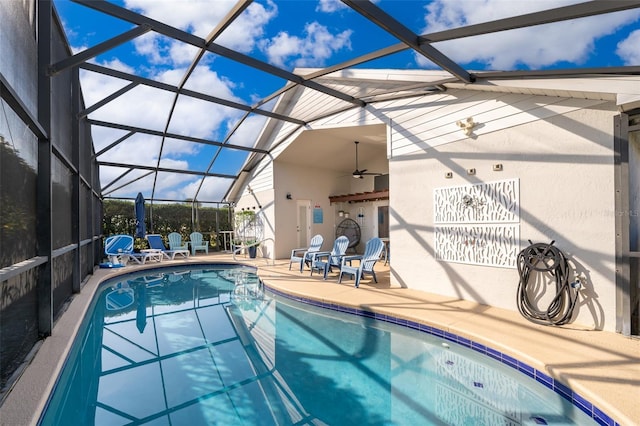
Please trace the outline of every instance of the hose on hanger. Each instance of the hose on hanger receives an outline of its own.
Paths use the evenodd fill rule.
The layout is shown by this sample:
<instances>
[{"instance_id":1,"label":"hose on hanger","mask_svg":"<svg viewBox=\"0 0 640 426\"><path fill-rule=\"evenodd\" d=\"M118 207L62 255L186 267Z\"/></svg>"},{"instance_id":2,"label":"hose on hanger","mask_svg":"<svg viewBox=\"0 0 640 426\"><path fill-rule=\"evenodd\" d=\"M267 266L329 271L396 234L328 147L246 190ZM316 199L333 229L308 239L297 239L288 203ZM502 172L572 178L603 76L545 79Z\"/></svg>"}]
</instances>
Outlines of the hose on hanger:
<instances>
[{"instance_id":1,"label":"hose on hanger","mask_svg":"<svg viewBox=\"0 0 640 426\"><path fill-rule=\"evenodd\" d=\"M548 244L544 243L538 243L534 244L529 240L530 245L518 254L517 264L519 276L519 281L517 294L518 310L526 319L536 324L549 325L562 325L568 323L572 318L578 295L578 291L581 286L579 281L569 283L569 266L565 255L553 245L555 240ZM537 274L551 274L555 281L556 293L546 310L540 310L534 300L540 296L545 290L539 286L540 280L535 281ZM534 283L529 282L533 276Z\"/></svg>"}]
</instances>

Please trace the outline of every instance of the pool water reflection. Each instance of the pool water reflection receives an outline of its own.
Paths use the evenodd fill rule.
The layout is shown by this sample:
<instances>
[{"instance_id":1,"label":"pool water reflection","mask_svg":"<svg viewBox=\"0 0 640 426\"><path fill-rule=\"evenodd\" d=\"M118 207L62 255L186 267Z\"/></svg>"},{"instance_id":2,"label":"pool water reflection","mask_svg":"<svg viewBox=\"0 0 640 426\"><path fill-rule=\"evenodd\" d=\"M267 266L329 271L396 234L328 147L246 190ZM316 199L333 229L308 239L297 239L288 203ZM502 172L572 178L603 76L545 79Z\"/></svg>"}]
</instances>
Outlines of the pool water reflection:
<instances>
[{"instance_id":1,"label":"pool water reflection","mask_svg":"<svg viewBox=\"0 0 640 426\"><path fill-rule=\"evenodd\" d=\"M374 424L378 425L533 424L593 424L592 420L557 394L516 371L464 347L399 326L298 303L278 296L265 293L253 269L228 265L168 269L121 277L101 286L40 424L46 425L137 424L170 425L203 425Z\"/></svg>"}]
</instances>

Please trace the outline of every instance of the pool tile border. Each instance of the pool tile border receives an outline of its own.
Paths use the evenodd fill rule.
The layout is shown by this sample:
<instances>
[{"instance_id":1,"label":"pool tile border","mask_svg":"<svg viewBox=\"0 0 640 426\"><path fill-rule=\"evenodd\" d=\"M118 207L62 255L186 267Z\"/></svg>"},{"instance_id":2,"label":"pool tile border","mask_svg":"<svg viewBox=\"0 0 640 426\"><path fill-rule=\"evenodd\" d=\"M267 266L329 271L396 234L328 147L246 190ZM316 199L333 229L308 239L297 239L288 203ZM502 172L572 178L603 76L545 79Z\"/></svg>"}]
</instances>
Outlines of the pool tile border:
<instances>
[{"instance_id":1,"label":"pool tile border","mask_svg":"<svg viewBox=\"0 0 640 426\"><path fill-rule=\"evenodd\" d=\"M561 396L590 417L600 425L607 426L622 426L593 404L561 382L517 359L494 349L466 338L438 328L387 314L378 313L363 309L348 307L334 303L324 302L284 292L263 283L264 289L288 299L323 308L382 321L402 326L451 341L490 357L534 379Z\"/></svg>"}]
</instances>

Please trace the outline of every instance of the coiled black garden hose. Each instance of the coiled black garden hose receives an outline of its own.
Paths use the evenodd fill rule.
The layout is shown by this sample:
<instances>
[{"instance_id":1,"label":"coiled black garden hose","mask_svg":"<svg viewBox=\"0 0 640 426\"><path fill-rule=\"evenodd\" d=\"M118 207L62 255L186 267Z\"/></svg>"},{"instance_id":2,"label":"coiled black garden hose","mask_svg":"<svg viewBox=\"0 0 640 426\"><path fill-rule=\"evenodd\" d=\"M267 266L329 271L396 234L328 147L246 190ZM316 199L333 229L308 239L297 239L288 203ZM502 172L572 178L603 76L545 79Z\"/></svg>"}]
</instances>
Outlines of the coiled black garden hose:
<instances>
[{"instance_id":1,"label":"coiled black garden hose","mask_svg":"<svg viewBox=\"0 0 640 426\"><path fill-rule=\"evenodd\" d=\"M544 243L533 243L529 241L531 245L521 251L518 255L518 272L520 277L517 294L518 310L525 318L534 323L546 325L560 325L565 324L571 320L578 296L579 283L569 283L569 266L565 255L553 245L555 240L548 244ZM529 283L533 271L544 274L552 274L556 285L556 293L546 310L539 310L537 305L532 302L532 298L540 296L540 288L529 289Z\"/></svg>"}]
</instances>

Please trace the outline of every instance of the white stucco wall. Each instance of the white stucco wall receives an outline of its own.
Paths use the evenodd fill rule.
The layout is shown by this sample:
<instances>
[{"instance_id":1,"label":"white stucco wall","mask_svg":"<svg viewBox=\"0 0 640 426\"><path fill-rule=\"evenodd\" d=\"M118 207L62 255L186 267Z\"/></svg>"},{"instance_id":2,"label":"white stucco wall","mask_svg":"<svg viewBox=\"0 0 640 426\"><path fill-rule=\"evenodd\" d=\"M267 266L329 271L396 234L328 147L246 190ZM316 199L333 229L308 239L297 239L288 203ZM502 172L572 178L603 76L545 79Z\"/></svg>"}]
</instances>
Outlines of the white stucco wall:
<instances>
[{"instance_id":1,"label":"white stucco wall","mask_svg":"<svg viewBox=\"0 0 640 426\"><path fill-rule=\"evenodd\" d=\"M355 219L359 207L365 208L365 216L361 223L362 241L358 247L361 251L367 239L372 237L377 230L377 224L374 209L379 205L385 205L387 202L349 204L345 203L330 204L329 196L354 192L373 191L373 177L367 177L361 180L355 180L349 176L337 177L335 173L322 168L303 167L290 163L282 163L276 162L274 169L276 212L275 222L277 230L277 237L275 254L277 258L288 258L292 248L299 247L296 228L297 222L297 200L309 200L311 209L318 207L322 210L322 223L311 223L310 235L321 234L324 239L323 249L331 250L335 238L336 226L343 218L338 217L338 211L342 209L351 213L351 218ZM286 193L291 193L292 200L286 199Z\"/></svg>"},{"instance_id":2,"label":"white stucco wall","mask_svg":"<svg viewBox=\"0 0 640 426\"><path fill-rule=\"evenodd\" d=\"M437 261L434 257L434 232L433 189L437 188L518 178L520 187L520 249L527 247L530 239L533 243L555 241L555 245L567 255L574 270L587 278L586 289L581 292L576 322L595 328L615 331L615 240L613 145L613 116L617 114L614 104L549 117L395 158L390 162L392 281L411 288L475 301L516 311L517 270ZM467 176L466 169L476 168L476 176ZM503 164L503 171L493 171L492 165ZM453 171L453 178L445 179L445 172Z\"/></svg>"},{"instance_id":3,"label":"white stucco wall","mask_svg":"<svg viewBox=\"0 0 640 426\"><path fill-rule=\"evenodd\" d=\"M298 133L317 129L378 123L387 125L390 184L390 225L392 284L474 301L516 311L517 269L472 265L434 260L433 188L519 179L520 201L520 249L527 247L530 240L535 243L552 242L568 256L572 269L570 278L574 279L574 271L586 279L586 288L581 291L576 322L591 328L615 331L615 226L613 146L613 117L619 113L613 96L559 97L552 94L499 93L483 92L458 88L437 94L377 103L322 118ZM327 196L372 190L373 186L354 188L368 183L350 179L342 183L330 172L278 161L278 156L297 135L292 135L273 152L275 162L266 166L253 178L265 191L272 184L274 209L273 223L277 239L273 256L285 259L296 244L296 200L305 199L323 209L324 223L312 225L312 233L322 233L328 250L335 236L338 209L346 209L355 217L359 205L330 205ZM361 243L376 235L376 203L362 203L366 210ZM471 137L466 137L456 122L471 116L477 124ZM292 110L304 110L304 94ZM467 176L466 169L476 168L476 175ZM502 164L503 171L493 171L493 164ZM292 200L285 200L286 192L292 193ZM445 179L446 172L452 172L453 178Z\"/></svg>"}]
</instances>

